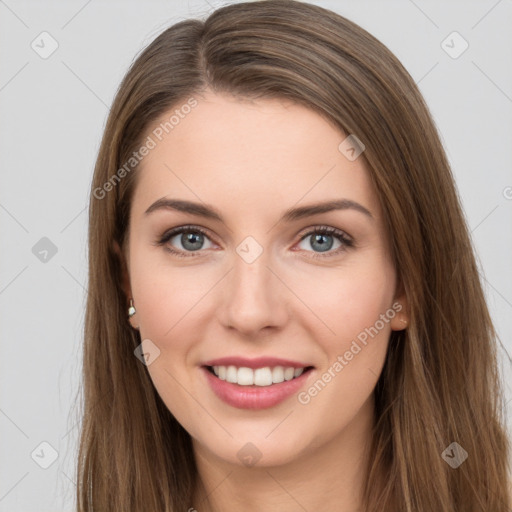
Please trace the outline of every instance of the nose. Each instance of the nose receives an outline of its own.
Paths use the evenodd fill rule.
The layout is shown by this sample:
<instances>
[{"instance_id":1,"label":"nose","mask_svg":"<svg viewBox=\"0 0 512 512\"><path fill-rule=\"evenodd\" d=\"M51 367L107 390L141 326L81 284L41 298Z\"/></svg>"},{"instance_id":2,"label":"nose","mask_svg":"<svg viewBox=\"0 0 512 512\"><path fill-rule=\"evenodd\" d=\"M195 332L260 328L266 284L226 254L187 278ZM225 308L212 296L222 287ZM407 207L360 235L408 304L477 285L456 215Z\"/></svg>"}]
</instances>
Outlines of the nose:
<instances>
[{"instance_id":1,"label":"nose","mask_svg":"<svg viewBox=\"0 0 512 512\"><path fill-rule=\"evenodd\" d=\"M261 332L282 328L288 319L287 306L286 288L272 267L272 263L265 250L257 259L251 262L246 261L241 255L235 253L233 268L225 278L224 285L221 290L220 304L217 310L217 316L225 328L236 330L242 336L248 338L256 338Z\"/></svg>"}]
</instances>

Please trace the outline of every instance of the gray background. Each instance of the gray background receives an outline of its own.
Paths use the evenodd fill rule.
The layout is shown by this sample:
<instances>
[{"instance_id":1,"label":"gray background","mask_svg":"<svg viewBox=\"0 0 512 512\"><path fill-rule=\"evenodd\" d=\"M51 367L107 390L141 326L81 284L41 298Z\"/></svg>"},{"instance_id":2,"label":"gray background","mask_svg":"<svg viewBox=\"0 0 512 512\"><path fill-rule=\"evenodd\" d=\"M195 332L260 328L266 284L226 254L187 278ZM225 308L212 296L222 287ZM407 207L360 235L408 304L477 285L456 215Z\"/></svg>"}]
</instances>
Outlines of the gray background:
<instances>
[{"instance_id":1,"label":"gray background","mask_svg":"<svg viewBox=\"0 0 512 512\"><path fill-rule=\"evenodd\" d=\"M1 338L0 377L0 511L73 511L75 485L73 481L76 444L79 430L78 411L72 407L79 382L86 268L87 198L94 163L106 117L117 86L137 52L165 28L185 18L205 16L222 2L155 1L151 2L82 0L56 2L0 1L0 153L1 163L0 214L1 242L0 277ZM512 111L512 0L448 1L405 0L397 1L325 1L312 2L340 13L375 35L397 55L420 87L431 110L453 169L478 255L488 301L501 340L500 357L507 396L507 420L512 423L511 359L512 351L512 175L511 171ZM47 52L52 41L38 36L46 30L58 44L57 50L45 60L31 46L33 41ZM470 45L464 53L453 58L463 47L463 40L453 35L443 42L455 30ZM49 443L59 456L46 470L40 466L52 463L52 448L42 442Z\"/></svg>"}]
</instances>

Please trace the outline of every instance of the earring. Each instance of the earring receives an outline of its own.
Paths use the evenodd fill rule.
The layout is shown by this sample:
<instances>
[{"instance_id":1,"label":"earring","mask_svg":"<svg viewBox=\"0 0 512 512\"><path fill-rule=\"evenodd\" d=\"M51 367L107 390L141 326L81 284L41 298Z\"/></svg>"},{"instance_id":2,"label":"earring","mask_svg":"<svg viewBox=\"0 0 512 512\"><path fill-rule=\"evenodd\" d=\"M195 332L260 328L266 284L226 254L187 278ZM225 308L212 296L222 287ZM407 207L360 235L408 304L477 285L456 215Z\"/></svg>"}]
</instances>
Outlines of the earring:
<instances>
[{"instance_id":1,"label":"earring","mask_svg":"<svg viewBox=\"0 0 512 512\"><path fill-rule=\"evenodd\" d=\"M406 319L401 319L400 321L406 325L408 324L408 320Z\"/></svg>"},{"instance_id":2,"label":"earring","mask_svg":"<svg viewBox=\"0 0 512 512\"><path fill-rule=\"evenodd\" d=\"M130 299L130 305L128 309L128 316L131 317L136 313L136 310L134 306L133 305L133 301L134 300Z\"/></svg>"}]
</instances>

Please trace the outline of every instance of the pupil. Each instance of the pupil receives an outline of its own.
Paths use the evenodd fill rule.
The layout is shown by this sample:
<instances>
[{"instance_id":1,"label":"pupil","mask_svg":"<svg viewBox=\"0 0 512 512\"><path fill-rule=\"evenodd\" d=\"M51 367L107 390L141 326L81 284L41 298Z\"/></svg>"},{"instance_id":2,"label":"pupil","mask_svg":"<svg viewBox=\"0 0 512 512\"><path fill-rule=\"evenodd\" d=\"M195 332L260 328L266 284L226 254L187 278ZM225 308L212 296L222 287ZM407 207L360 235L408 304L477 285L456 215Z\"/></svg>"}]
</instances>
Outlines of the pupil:
<instances>
[{"instance_id":1,"label":"pupil","mask_svg":"<svg viewBox=\"0 0 512 512\"><path fill-rule=\"evenodd\" d=\"M182 241L183 247L184 247L191 250L196 250L200 248L202 235L200 234L190 233L186 235L182 235ZM191 246L187 246L187 244L192 244ZM198 243L199 240L199 245Z\"/></svg>"},{"instance_id":2,"label":"pupil","mask_svg":"<svg viewBox=\"0 0 512 512\"><path fill-rule=\"evenodd\" d=\"M320 234L316 234L314 238L314 243L319 242L320 244L319 248L321 252L328 251L332 246L333 245L332 238L330 235ZM324 241L327 237L331 239L330 243ZM324 240L322 243L322 239Z\"/></svg>"}]
</instances>

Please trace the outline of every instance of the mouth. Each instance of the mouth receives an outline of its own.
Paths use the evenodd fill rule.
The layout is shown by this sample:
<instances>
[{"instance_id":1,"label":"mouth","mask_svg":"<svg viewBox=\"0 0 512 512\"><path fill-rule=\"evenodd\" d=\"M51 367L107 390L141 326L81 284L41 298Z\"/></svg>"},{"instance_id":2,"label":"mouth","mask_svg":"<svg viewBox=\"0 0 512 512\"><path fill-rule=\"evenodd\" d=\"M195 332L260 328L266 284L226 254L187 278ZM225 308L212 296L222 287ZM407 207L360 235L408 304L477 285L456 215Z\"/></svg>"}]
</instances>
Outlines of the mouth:
<instances>
[{"instance_id":1,"label":"mouth","mask_svg":"<svg viewBox=\"0 0 512 512\"><path fill-rule=\"evenodd\" d=\"M275 386L285 382L294 380L311 371L315 367L311 366L301 367L283 366L279 365L256 368L251 368L242 366L238 367L233 365L205 365L204 367L207 371L218 379L225 382L251 388L261 388Z\"/></svg>"},{"instance_id":2,"label":"mouth","mask_svg":"<svg viewBox=\"0 0 512 512\"><path fill-rule=\"evenodd\" d=\"M217 397L226 404L239 409L262 410L274 407L296 395L314 376L314 366L304 366L297 362L269 358L257 360L228 358L209 362L200 367L205 378L206 383Z\"/></svg>"}]
</instances>

